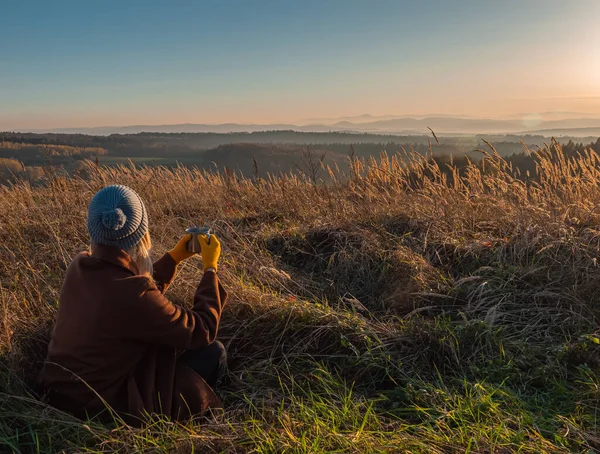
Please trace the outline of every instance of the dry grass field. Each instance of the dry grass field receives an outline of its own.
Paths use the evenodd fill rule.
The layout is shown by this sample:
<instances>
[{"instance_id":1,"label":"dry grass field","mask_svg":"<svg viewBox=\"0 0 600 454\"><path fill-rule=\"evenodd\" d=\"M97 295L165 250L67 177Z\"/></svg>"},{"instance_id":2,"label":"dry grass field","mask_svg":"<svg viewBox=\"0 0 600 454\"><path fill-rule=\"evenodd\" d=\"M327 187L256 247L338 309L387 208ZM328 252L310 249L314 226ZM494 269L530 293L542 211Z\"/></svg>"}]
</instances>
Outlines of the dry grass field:
<instances>
[{"instance_id":1,"label":"dry grass field","mask_svg":"<svg viewBox=\"0 0 600 454\"><path fill-rule=\"evenodd\" d=\"M307 175L249 179L178 168L120 166L112 169L90 165L73 178L55 176L36 188L24 183L0 188L0 452L334 452L481 453L600 452L600 302L600 158L593 151L567 160L557 143L536 152L538 175L520 176L493 150L485 154L484 172L476 165L450 174L417 154L351 162L348 175L331 168L325 184ZM115 183L131 186L145 198L156 257L172 246L188 225L211 225L223 244L221 277L231 296L219 336L230 352L230 371L219 391L226 404L225 417L206 425L178 424L156 417L143 430L124 426L117 418L109 428L93 421L81 422L37 400L35 378L44 357L65 269L76 253L89 247L85 223L88 201L102 186ZM198 258L185 263L167 295L175 302L188 305L201 275Z\"/></svg>"}]
</instances>

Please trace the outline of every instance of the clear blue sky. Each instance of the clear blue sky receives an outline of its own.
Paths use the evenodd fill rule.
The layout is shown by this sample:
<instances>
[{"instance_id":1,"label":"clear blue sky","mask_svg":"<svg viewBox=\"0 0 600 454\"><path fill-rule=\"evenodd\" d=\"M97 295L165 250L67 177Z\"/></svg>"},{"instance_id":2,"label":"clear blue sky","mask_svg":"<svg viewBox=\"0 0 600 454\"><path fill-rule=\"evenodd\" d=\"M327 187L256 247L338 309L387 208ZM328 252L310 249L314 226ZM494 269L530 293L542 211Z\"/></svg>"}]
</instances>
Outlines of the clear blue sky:
<instances>
[{"instance_id":1,"label":"clear blue sky","mask_svg":"<svg viewBox=\"0 0 600 454\"><path fill-rule=\"evenodd\" d=\"M0 129L139 124L249 122L290 122L307 118L358 115L449 113L492 117L511 113L550 110L600 111L600 2L596 0L423 0L419 1L365 0L160 1L110 0L49 1L0 0Z\"/></svg>"}]
</instances>

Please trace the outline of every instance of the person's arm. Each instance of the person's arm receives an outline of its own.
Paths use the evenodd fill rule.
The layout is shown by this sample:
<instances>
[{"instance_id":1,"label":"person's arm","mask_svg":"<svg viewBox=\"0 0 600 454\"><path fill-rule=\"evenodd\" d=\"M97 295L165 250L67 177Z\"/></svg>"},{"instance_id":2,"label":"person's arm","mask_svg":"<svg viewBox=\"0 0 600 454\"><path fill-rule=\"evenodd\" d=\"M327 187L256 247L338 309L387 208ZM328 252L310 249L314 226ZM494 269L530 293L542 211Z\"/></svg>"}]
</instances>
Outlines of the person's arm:
<instances>
[{"instance_id":1,"label":"person's arm","mask_svg":"<svg viewBox=\"0 0 600 454\"><path fill-rule=\"evenodd\" d=\"M176 275L177 263L169 253L165 253L160 259L153 264L153 279L160 292L164 294Z\"/></svg>"},{"instance_id":2,"label":"person's arm","mask_svg":"<svg viewBox=\"0 0 600 454\"><path fill-rule=\"evenodd\" d=\"M197 349L212 343L216 338L223 309L227 299L227 293L220 283L215 272L206 271L194 295L194 304L191 310L172 303L157 289L150 289L144 293L135 305L133 319L127 336L140 341L154 344L171 346L180 349Z\"/></svg>"},{"instance_id":3,"label":"person's arm","mask_svg":"<svg viewBox=\"0 0 600 454\"><path fill-rule=\"evenodd\" d=\"M199 237L205 273L194 295L194 304L192 309L187 309L172 303L154 286L148 287L133 305L130 317L134 326L129 330L128 336L142 341L175 347L181 349L196 349L212 343L216 338L222 311L227 299L227 293L221 285L216 273L221 250L220 242L216 236L212 235L209 241L207 237ZM178 243L175 249L180 248L185 238ZM169 254L173 257L172 250Z\"/></svg>"},{"instance_id":4,"label":"person's arm","mask_svg":"<svg viewBox=\"0 0 600 454\"><path fill-rule=\"evenodd\" d=\"M162 256L158 261L153 264L153 278L159 291L164 294L175 277L177 267L179 263L196 254L187 250L187 245L191 237L190 233L181 238L177 244L167 253Z\"/></svg>"}]
</instances>

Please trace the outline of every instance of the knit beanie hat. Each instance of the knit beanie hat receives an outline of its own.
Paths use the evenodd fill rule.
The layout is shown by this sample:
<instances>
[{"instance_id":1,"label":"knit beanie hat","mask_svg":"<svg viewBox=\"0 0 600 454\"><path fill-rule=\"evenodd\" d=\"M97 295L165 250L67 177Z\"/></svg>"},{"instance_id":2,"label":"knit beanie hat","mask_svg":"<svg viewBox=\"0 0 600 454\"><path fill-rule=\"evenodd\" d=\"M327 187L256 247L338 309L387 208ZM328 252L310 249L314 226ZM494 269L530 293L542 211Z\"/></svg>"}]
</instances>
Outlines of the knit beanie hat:
<instances>
[{"instance_id":1,"label":"knit beanie hat","mask_svg":"<svg viewBox=\"0 0 600 454\"><path fill-rule=\"evenodd\" d=\"M87 224L92 243L111 246L116 246L126 251L137 245L148 231L148 217L144 204L138 194L128 187L121 185L114 185L105 187L95 194L88 208L88 219Z\"/></svg>"}]
</instances>

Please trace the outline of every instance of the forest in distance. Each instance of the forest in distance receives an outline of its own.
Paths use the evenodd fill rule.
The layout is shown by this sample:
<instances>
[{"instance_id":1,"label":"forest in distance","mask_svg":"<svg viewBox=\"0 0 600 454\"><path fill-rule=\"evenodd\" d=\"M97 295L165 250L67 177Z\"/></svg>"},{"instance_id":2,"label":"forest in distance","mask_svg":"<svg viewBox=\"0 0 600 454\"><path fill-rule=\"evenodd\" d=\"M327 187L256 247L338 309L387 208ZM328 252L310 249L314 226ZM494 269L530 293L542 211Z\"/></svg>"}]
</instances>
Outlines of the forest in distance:
<instances>
[{"instance_id":1,"label":"forest in distance","mask_svg":"<svg viewBox=\"0 0 600 454\"><path fill-rule=\"evenodd\" d=\"M314 168L327 166L336 167L345 172L348 168L348 157L360 159L377 158L383 151L391 156L413 152L443 163L451 160L460 167L466 166L467 160L478 161L482 155L481 150L491 151L490 146L523 174L535 172L535 162L529 151L545 146L556 139L535 135L491 135L487 137L474 135L456 136L406 136L335 132L323 133L288 131L265 131L249 133L155 133L115 134L107 136L94 136L81 134L31 133L0 132L0 182L11 182L21 178L34 182L44 178L50 168L54 172L73 173L88 159L100 165L113 166L123 164L175 166L221 171L228 170L245 177L275 175L286 173L313 173L312 178L326 177L326 173ZM588 137L561 137L556 141L562 144L565 154L570 157L589 148L600 153L600 138Z\"/></svg>"}]
</instances>

